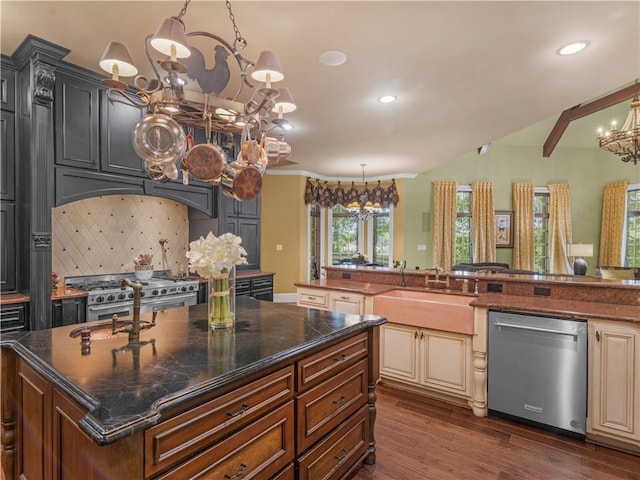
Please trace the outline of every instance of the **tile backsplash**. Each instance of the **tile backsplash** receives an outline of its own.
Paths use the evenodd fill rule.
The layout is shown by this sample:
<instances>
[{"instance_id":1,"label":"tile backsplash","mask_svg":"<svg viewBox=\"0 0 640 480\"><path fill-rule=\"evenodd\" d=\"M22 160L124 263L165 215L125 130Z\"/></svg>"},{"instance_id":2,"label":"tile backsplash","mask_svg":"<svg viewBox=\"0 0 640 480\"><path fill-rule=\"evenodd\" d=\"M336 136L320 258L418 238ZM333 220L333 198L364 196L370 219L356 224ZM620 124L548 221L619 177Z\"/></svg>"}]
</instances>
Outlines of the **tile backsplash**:
<instances>
[{"instance_id":1,"label":"tile backsplash","mask_svg":"<svg viewBox=\"0 0 640 480\"><path fill-rule=\"evenodd\" d=\"M166 268L176 274L187 269L188 262L185 254L188 248L189 224L187 207L179 202L158 197L138 195L111 195L80 200L52 209L52 268L60 277L131 272L135 269L133 259L139 254L153 254L154 271L163 269L161 239L166 239Z\"/></svg>"}]
</instances>

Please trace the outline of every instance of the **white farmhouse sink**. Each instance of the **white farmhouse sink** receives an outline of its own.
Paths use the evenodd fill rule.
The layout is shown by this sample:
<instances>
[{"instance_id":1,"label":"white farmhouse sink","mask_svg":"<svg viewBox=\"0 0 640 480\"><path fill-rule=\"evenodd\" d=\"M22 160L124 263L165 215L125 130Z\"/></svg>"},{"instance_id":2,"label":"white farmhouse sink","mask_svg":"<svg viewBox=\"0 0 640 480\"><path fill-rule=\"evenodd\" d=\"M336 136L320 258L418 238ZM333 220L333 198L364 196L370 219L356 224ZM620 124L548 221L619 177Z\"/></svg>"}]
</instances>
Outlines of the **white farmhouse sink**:
<instances>
[{"instance_id":1,"label":"white farmhouse sink","mask_svg":"<svg viewBox=\"0 0 640 480\"><path fill-rule=\"evenodd\" d=\"M423 328L427 328L472 335L474 331L474 309L469 304L474 297L439 293L428 291L394 290L393 291L373 296L373 313L384 316L391 322Z\"/></svg>"}]
</instances>

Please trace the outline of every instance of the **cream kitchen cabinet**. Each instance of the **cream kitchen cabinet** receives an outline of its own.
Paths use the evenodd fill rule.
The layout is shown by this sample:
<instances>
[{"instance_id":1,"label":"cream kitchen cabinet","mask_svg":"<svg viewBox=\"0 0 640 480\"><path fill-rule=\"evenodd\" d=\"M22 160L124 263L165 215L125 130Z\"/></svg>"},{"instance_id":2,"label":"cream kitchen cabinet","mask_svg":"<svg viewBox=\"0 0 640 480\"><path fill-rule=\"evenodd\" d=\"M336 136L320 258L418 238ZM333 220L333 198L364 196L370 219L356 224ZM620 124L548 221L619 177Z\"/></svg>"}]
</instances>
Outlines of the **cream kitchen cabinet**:
<instances>
[{"instance_id":1,"label":"cream kitchen cabinet","mask_svg":"<svg viewBox=\"0 0 640 480\"><path fill-rule=\"evenodd\" d=\"M640 325L618 321L595 321L589 321L589 401L587 429L587 437L599 442L606 443L613 441L615 445L628 446L636 451L640 450Z\"/></svg>"},{"instance_id":2,"label":"cream kitchen cabinet","mask_svg":"<svg viewBox=\"0 0 640 480\"><path fill-rule=\"evenodd\" d=\"M359 314L371 313L371 297L361 294L352 292L333 290L329 290L314 288L297 288L297 305L300 306L344 313Z\"/></svg>"},{"instance_id":3,"label":"cream kitchen cabinet","mask_svg":"<svg viewBox=\"0 0 640 480\"><path fill-rule=\"evenodd\" d=\"M464 334L413 327L400 324L388 323L382 327L381 336L380 369L382 379L388 379L419 387L425 387L432 391L466 398L471 398L472 382L472 336Z\"/></svg>"}]
</instances>

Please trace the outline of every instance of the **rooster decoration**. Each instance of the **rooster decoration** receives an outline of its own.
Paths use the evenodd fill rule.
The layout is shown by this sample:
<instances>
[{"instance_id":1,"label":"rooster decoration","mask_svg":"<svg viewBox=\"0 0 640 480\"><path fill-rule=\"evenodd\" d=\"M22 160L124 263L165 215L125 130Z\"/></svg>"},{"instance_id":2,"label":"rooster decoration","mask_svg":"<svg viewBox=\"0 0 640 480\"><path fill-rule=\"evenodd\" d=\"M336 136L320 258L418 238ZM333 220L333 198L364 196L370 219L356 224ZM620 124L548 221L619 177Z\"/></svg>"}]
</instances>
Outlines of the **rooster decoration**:
<instances>
[{"instance_id":1,"label":"rooster decoration","mask_svg":"<svg viewBox=\"0 0 640 480\"><path fill-rule=\"evenodd\" d=\"M191 54L189 57L181 59L187 69L187 74L190 79L197 81L203 93L212 93L218 96L226 87L230 79L230 70L227 61L229 54L225 48L221 45L216 45L215 50L214 65L212 69L207 69L205 63L205 59L201 51L194 47L190 47Z\"/></svg>"}]
</instances>

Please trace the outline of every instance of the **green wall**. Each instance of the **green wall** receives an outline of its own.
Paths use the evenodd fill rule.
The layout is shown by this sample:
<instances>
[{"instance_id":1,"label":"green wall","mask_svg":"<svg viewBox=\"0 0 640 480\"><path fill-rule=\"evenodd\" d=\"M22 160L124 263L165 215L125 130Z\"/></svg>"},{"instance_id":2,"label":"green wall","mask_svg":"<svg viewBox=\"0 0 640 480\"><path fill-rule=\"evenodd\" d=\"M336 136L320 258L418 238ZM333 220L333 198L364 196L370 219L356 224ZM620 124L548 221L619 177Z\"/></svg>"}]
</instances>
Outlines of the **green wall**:
<instances>
[{"instance_id":1,"label":"green wall","mask_svg":"<svg viewBox=\"0 0 640 480\"><path fill-rule=\"evenodd\" d=\"M538 187L544 187L552 183L566 183L570 185L572 209L573 242L592 243L594 247L594 258L586 259L589 266L588 274L594 274L598 256L603 186L608 182L627 180L631 183L640 183L640 166L622 162L619 158L598 148L566 148L557 147L549 158L543 158L541 147L495 145L491 146L488 154L481 156L474 151L428 171L412 179L405 181L405 194L402 202L405 218L404 254L409 268L418 266L422 269L432 267L431 217L432 205L432 182L442 180L456 181L460 185L469 185L473 181L492 181L494 185L494 201L496 210L512 210L511 191L513 182L531 181ZM497 261L511 263L512 249L499 248L497 252ZM427 251L417 251L418 245L427 245Z\"/></svg>"}]
</instances>

